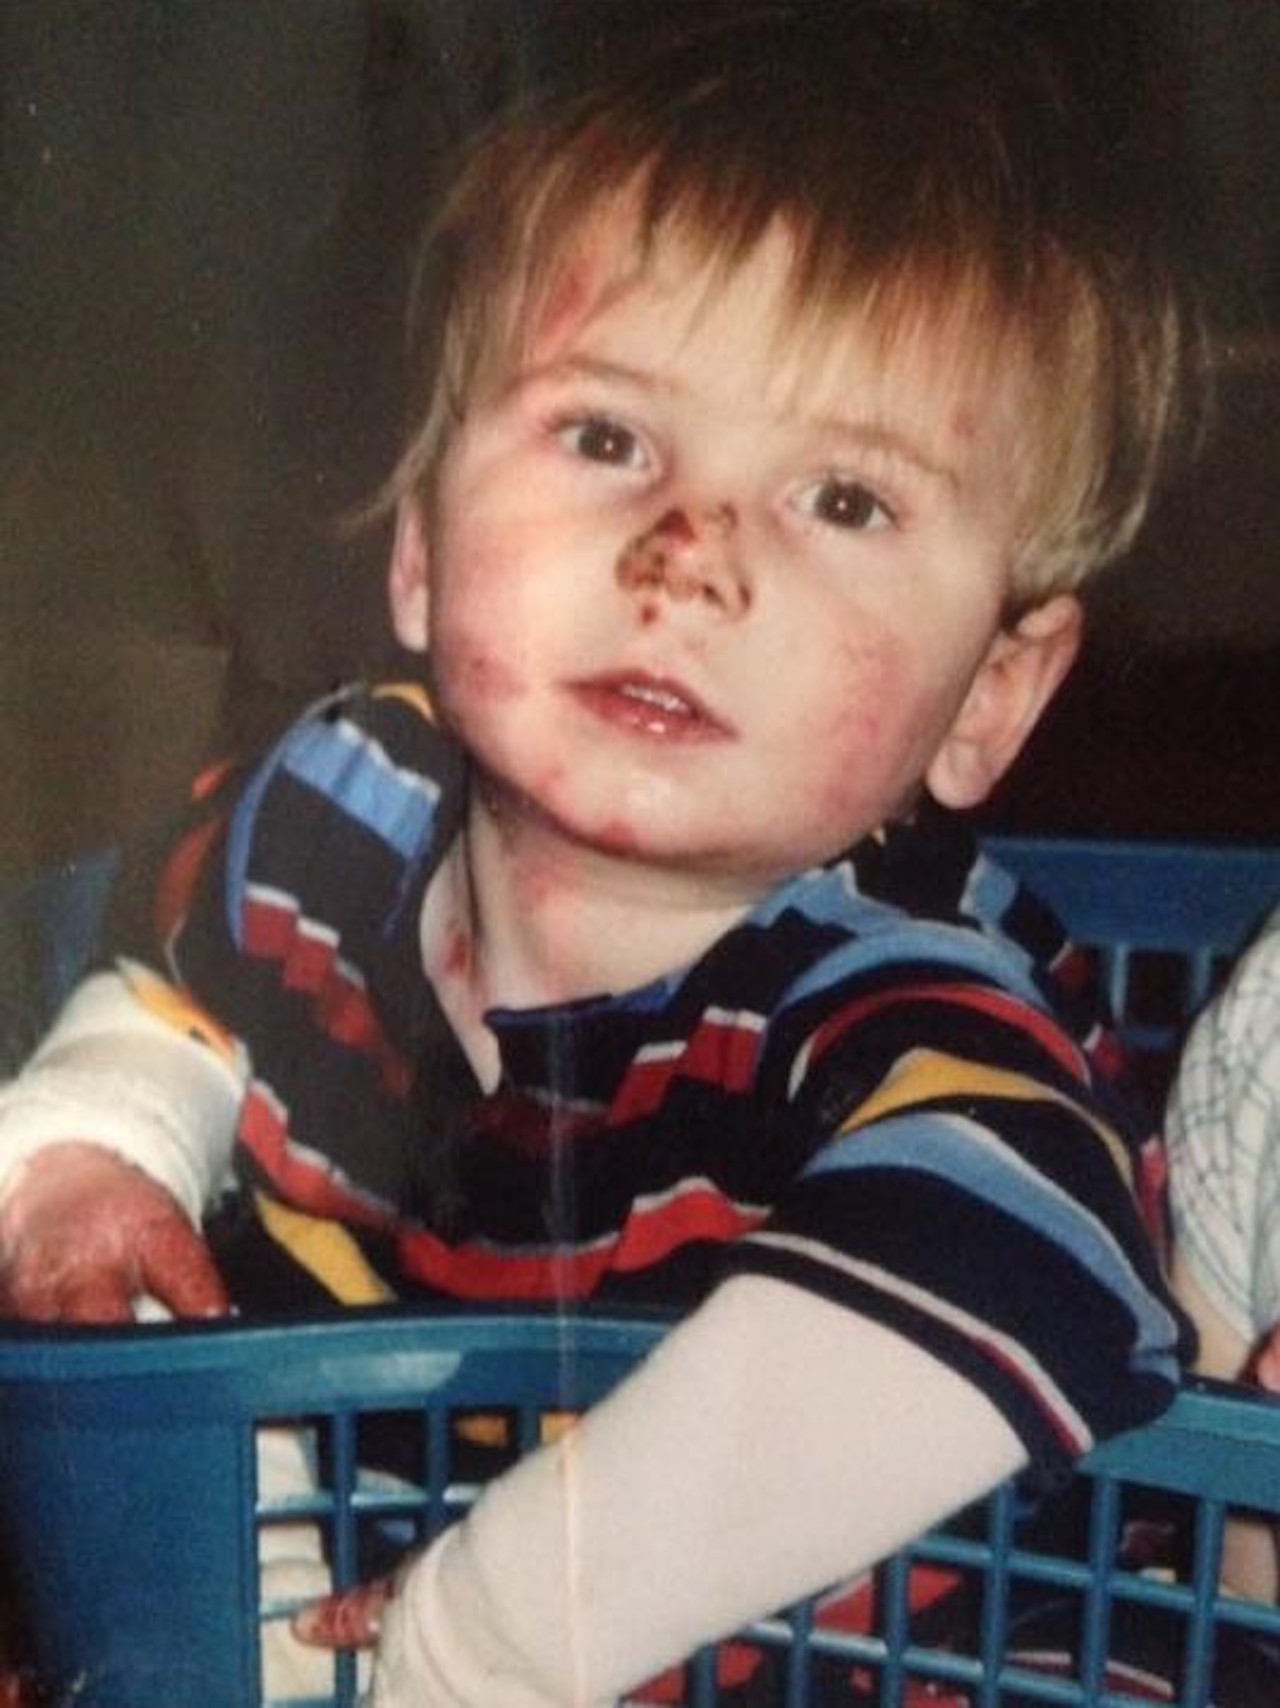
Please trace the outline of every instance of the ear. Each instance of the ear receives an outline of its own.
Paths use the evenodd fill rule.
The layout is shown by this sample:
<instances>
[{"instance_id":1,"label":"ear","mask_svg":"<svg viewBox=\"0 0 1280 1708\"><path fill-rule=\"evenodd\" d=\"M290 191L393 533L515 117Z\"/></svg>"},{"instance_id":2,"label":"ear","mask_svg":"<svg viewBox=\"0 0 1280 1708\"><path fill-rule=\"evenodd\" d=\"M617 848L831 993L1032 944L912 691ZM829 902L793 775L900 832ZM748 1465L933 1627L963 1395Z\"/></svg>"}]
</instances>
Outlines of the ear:
<instances>
[{"instance_id":1,"label":"ear","mask_svg":"<svg viewBox=\"0 0 1280 1708\"><path fill-rule=\"evenodd\" d=\"M963 809L981 803L1015 759L1043 711L1074 662L1082 636L1083 616L1078 599L1062 594L1027 612L1012 628L1002 628L993 639L975 675L956 718L925 775L930 794L943 805Z\"/></svg>"},{"instance_id":2,"label":"ear","mask_svg":"<svg viewBox=\"0 0 1280 1708\"><path fill-rule=\"evenodd\" d=\"M429 550L426 530L420 502L416 497L404 497L397 508L396 526L388 577L388 595L394 630L399 643L411 652L427 651L429 632Z\"/></svg>"}]
</instances>

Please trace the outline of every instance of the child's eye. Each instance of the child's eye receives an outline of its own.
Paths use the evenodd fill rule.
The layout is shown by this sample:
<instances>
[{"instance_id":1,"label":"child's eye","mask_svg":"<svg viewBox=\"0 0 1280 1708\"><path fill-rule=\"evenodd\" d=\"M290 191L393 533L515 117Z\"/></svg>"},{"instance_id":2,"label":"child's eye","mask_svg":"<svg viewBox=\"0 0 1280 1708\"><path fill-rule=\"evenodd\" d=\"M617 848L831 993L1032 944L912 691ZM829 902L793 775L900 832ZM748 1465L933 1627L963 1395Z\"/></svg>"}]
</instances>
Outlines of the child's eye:
<instances>
[{"instance_id":1,"label":"child's eye","mask_svg":"<svg viewBox=\"0 0 1280 1708\"><path fill-rule=\"evenodd\" d=\"M590 461L626 468L639 468L645 463L645 453L637 436L627 428L607 417L594 415L580 418L561 424L558 430L560 438L574 454Z\"/></svg>"},{"instance_id":2,"label":"child's eye","mask_svg":"<svg viewBox=\"0 0 1280 1708\"><path fill-rule=\"evenodd\" d=\"M802 495L801 508L808 514L831 527L852 531L875 531L892 526L896 519L888 506L864 484L855 480L831 476L816 484Z\"/></svg>"}]
</instances>

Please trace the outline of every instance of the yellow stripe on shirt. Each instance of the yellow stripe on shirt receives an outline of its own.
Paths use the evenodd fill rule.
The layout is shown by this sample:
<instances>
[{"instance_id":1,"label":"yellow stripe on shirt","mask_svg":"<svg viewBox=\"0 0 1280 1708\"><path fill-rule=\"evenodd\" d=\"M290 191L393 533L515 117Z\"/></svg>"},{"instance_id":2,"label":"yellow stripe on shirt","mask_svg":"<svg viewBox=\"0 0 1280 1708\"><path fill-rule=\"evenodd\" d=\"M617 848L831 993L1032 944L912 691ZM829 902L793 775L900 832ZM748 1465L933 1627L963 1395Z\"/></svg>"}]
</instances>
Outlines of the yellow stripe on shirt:
<instances>
[{"instance_id":1,"label":"yellow stripe on shirt","mask_svg":"<svg viewBox=\"0 0 1280 1708\"><path fill-rule=\"evenodd\" d=\"M938 1051L917 1048L903 1053L877 1089L852 1112L838 1130L845 1136L903 1109L967 1096L1029 1102L1052 1102L1069 1110L1088 1125L1103 1142L1123 1180L1133 1186L1133 1158L1112 1129L1078 1103L1030 1077Z\"/></svg>"},{"instance_id":2,"label":"yellow stripe on shirt","mask_svg":"<svg viewBox=\"0 0 1280 1708\"><path fill-rule=\"evenodd\" d=\"M255 1193L256 1207L267 1234L341 1304L356 1306L392 1302L396 1296L365 1258L352 1234L338 1222L299 1211L259 1191Z\"/></svg>"},{"instance_id":3,"label":"yellow stripe on shirt","mask_svg":"<svg viewBox=\"0 0 1280 1708\"><path fill-rule=\"evenodd\" d=\"M370 1266L350 1233L341 1224L302 1212L260 1191L254 1193L257 1208L267 1234L341 1304L355 1306L392 1302L395 1296ZM511 1421L504 1413L475 1412L453 1419L454 1435L477 1446L505 1450L513 1444L514 1436ZM551 1409L539 1417L539 1437L543 1445L557 1440L577 1421L574 1413Z\"/></svg>"}]
</instances>

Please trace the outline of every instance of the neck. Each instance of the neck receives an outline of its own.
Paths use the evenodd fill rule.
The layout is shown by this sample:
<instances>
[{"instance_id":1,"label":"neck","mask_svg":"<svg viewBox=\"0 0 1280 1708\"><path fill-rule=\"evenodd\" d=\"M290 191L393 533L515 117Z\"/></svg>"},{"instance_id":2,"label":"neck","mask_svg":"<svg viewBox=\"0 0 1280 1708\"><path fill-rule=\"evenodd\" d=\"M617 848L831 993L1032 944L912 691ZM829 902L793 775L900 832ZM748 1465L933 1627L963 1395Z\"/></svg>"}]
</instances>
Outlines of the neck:
<instances>
[{"instance_id":1,"label":"neck","mask_svg":"<svg viewBox=\"0 0 1280 1708\"><path fill-rule=\"evenodd\" d=\"M750 909L756 897L727 891L683 873L581 845L530 814L497 810L474 798L468 819L429 894L424 919L424 963L456 1025L460 1008L477 1021L490 1006L526 1008L633 989L691 962Z\"/></svg>"}]
</instances>

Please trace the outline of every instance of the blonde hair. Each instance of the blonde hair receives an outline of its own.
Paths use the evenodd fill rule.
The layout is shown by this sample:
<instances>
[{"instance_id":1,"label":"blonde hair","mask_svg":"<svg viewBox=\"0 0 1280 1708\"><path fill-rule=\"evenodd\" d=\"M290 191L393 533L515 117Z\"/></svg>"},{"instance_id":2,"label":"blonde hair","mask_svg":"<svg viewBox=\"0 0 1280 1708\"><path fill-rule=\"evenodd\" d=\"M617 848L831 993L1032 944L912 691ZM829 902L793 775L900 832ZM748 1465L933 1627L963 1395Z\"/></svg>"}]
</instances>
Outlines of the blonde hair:
<instances>
[{"instance_id":1,"label":"blonde hair","mask_svg":"<svg viewBox=\"0 0 1280 1708\"><path fill-rule=\"evenodd\" d=\"M1130 546L1160 481L1195 428L1203 355L1201 326L1160 240L1145 192L1078 110L1050 59L1020 30L970 6L910 3L829 7L806 1L700 12L704 23L577 98L511 117L482 141L429 234L409 311L415 384L406 447L383 495L388 502L427 489L452 430L479 389L509 369L592 221L625 208L634 247L618 270L641 269L657 244L674 235L715 273L731 272L772 229L785 228L795 248L790 297L798 336L835 332L856 316L886 342L944 320L968 333L972 363L1026 362L1033 381L1021 475L1026 491L1011 585L1024 606L1073 587Z\"/></svg>"}]
</instances>

